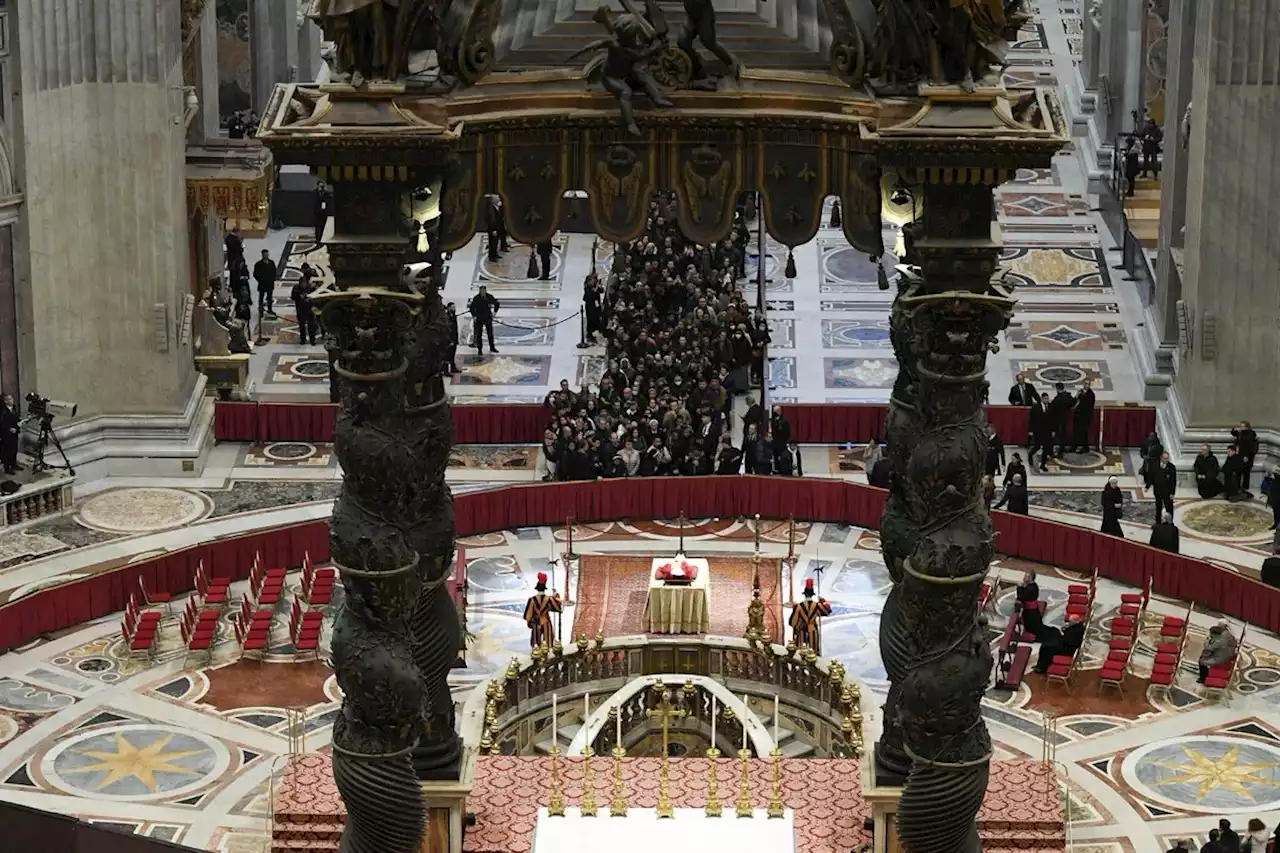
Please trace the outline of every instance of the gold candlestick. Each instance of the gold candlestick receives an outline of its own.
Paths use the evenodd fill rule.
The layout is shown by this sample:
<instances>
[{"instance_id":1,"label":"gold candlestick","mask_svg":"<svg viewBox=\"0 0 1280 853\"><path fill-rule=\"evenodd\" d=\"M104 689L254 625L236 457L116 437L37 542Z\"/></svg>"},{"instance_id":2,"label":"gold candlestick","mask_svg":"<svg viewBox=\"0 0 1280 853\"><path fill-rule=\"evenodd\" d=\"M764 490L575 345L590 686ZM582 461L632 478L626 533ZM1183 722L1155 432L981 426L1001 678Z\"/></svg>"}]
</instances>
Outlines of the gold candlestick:
<instances>
[{"instance_id":1,"label":"gold candlestick","mask_svg":"<svg viewBox=\"0 0 1280 853\"><path fill-rule=\"evenodd\" d=\"M588 744L584 749L584 789L580 805L580 816L585 817L593 817L597 815L598 808L595 796L593 774L591 760L594 751Z\"/></svg>"},{"instance_id":2,"label":"gold candlestick","mask_svg":"<svg viewBox=\"0 0 1280 853\"><path fill-rule=\"evenodd\" d=\"M622 775L623 760L627 754L625 748L620 745L612 749L612 755L615 760L615 769L610 808L610 816L617 817L627 815L627 803L624 793Z\"/></svg>"},{"instance_id":3,"label":"gold candlestick","mask_svg":"<svg viewBox=\"0 0 1280 853\"><path fill-rule=\"evenodd\" d=\"M767 808L767 814L769 818L783 818L785 813L785 807L781 795L781 787L780 764L782 753L781 748L775 747L770 754L773 762L772 773L772 792Z\"/></svg>"},{"instance_id":4,"label":"gold candlestick","mask_svg":"<svg viewBox=\"0 0 1280 853\"><path fill-rule=\"evenodd\" d=\"M565 803L559 764L560 750L557 746L552 748L551 755L552 762L551 769L551 788L548 809L549 816L565 816Z\"/></svg>"},{"instance_id":5,"label":"gold candlestick","mask_svg":"<svg viewBox=\"0 0 1280 853\"><path fill-rule=\"evenodd\" d=\"M660 781L659 796L656 812L658 818L674 818L673 806L669 794L669 726L673 719L683 718L689 714L688 710L679 708L672 703L670 694L660 682L652 689L661 698L658 707L645 712L647 717L659 719L662 727L662 752L660 770Z\"/></svg>"},{"instance_id":6,"label":"gold candlestick","mask_svg":"<svg viewBox=\"0 0 1280 853\"><path fill-rule=\"evenodd\" d=\"M705 812L707 817L720 817L722 813L722 805L718 797L718 777L717 760L722 753L714 746L706 751L706 756L709 762L708 773L708 800Z\"/></svg>"},{"instance_id":7,"label":"gold candlestick","mask_svg":"<svg viewBox=\"0 0 1280 853\"><path fill-rule=\"evenodd\" d=\"M738 752L741 763L739 793L736 808L736 815L740 818L749 818L754 816L754 808L751 801L749 789L749 773L751 754L749 749L743 749Z\"/></svg>"}]
</instances>

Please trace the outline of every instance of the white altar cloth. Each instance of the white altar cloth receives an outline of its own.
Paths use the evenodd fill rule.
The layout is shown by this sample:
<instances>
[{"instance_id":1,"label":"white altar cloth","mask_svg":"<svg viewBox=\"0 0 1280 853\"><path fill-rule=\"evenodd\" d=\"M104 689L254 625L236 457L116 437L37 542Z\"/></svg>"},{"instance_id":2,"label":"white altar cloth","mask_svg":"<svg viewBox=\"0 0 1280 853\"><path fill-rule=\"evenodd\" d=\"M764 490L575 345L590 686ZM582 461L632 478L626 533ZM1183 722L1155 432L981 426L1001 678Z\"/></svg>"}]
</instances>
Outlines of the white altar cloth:
<instances>
[{"instance_id":1,"label":"white altar cloth","mask_svg":"<svg viewBox=\"0 0 1280 853\"><path fill-rule=\"evenodd\" d=\"M565 817L549 817L545 808L540 809L531 853L650 853L654 851L701 850L724 850L736 853L791 853L795 850L794 815L789 808L783 818L769 819L764 809L757 809L753 819L736 818L732 795L723 804L723 817L709 819L702 808L677 808L673 819L658 819L654 809L631 808L625 818L610 818L607 802L602 802L597 817L582 817L576 807L567 807Z\"/></svg>"}]
</instances>

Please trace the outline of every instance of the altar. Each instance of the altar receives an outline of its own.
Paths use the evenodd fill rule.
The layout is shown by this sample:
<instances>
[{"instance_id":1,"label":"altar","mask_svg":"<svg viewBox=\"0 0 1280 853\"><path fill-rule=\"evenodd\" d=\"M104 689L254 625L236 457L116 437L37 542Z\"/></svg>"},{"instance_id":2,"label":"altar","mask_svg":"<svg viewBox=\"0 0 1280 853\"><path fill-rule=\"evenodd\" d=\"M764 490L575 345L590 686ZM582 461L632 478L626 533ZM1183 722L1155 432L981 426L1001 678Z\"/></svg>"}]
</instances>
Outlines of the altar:
<instances>
[{"instance_id":1,"label":"altar","mask_svg":"<svg viewBox=\"0 0 1280 853\"><path fill-rule=\"evenodd\" d=\"M651 853L655 851L730 849L736 853L792 853L796 849L794 813L788 809L781 819L768 819L764 809L758 809L755 818L745 820L734 817L709 818L701 808L677 808L672 819L659 819L653 808L632 808L623 820L610 819L606 808L596 817L582 817L577 808L568 808L563 817L549 817L547 808L539 810L531 853L598 853L606 850L612 853Z\"/></svg>"},{"instance_id":2,"label":"altar","mask_svg":"<svg viewBox=\"0 0 1280 853\"><path fill-rule=\"evenodd\" d=\"M650 633L667 634L706 634L709 629L710 566L708 560L677 555L673 558L657 558L652 562L645 608L645 622Z\"/></svg>"}]
</instances>

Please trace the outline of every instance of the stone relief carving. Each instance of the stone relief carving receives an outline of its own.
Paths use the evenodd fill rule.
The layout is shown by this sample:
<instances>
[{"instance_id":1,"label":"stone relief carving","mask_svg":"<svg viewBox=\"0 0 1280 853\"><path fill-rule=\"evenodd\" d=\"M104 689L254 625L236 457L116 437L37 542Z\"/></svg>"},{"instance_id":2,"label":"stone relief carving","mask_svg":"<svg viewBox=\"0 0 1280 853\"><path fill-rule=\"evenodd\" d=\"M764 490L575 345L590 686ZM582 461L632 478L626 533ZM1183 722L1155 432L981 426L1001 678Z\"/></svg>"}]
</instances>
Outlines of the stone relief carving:
<instances>
[{"instance_id":1,"label":"stone relief carving","mask_svg":"<svg viewBox=\"0 0 1280 853\"><path fill-rule=\"evenodd\" d=\"M1193 102L1189 101L1185 109L1179 125L1179 134L1181 146L1184 151L1189 150L1192 128L1192 112Z\"/></svg>"},{"instance_id":2,"label":"stone relief carving","mask_svg":"<svg viewBox=\"0 0 1280 853\"><path fill-rule=\"evenodd\" d=\"M1087 15L1089 21L1095 29L1102 30L1103 16L1105 5L1105 0L1089 0Z\"/></svg>"},{"instance_id":3,"label":"stone relief carving","mask_svg":"<svg viewBox=\"0 0 1280 853\"><path fill-rule=\"evenodd\" d=\"M989 73L1003 65L1009 42L1016 39L1019 28L1031 18L1022 0L1007 3L995 0L883 0L877 6L877 21L870 61L874 88L886 94L907 92L920 83L957 84L969 92L986 79Z\"/></svg>"}]
</instances>

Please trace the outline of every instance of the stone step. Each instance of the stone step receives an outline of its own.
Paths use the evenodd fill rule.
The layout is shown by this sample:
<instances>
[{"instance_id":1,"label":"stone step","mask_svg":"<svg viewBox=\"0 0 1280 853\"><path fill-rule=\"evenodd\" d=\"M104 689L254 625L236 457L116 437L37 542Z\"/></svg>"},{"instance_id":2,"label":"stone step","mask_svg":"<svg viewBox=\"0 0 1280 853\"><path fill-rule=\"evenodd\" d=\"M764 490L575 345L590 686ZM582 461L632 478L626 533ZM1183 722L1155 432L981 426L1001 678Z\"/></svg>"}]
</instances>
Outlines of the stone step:
<instances>
[{"instance_id":1,"label":"stone step","mask_svg":"<svg viewBox=\"0 0 1280 853\"><path fill-rule=\"evenodd\" d=\"M280 821L278 818L274 824L272 834L274 839L285 839L292 838L299 834L305 834L309 836L328 834L338 837L342 834L345 825L341 822L329 822L315 821L290 823Z\"/></svg>"},{"instance_id":2,"label":"stone step","mask_svg":"<svg viewBox=\"0 0 1280 853\"><path fill-rule=\"evenodd\" d=\"M753 712L762 725L772 734L772 727L773 723L772 716L764 713L758 710L753 710ZM784 744L795 736L792 730L780 727L778 735L778 740L779 744Z\"/></svg>"},{"instance_id":3,"label":"stone step","mask_svg":"<svg viewBox=\"0 0 1280 853\"><path fill-rule=\"evenodd\" d=\"M573 738L581 731L583 727L581 723L569 723L571 724L560 725L557 731L557 735L562 744L566 745L572 742Z\"/></svg>"},{"instance_id":4,"label":"stone step","mask_svg":"<svg viewBox=\"0 0 1280 853\"><path fill-rule=\"evenodd\" d=\"M788 741L780 736L780 740L784 741L781 746L781 750L784 758L799 758L811 756L814 752L814 747L810 744L804 743L798 740L792 740Z\"/></svg>"}]
</instances>

